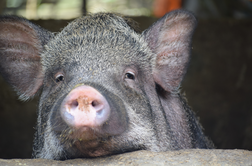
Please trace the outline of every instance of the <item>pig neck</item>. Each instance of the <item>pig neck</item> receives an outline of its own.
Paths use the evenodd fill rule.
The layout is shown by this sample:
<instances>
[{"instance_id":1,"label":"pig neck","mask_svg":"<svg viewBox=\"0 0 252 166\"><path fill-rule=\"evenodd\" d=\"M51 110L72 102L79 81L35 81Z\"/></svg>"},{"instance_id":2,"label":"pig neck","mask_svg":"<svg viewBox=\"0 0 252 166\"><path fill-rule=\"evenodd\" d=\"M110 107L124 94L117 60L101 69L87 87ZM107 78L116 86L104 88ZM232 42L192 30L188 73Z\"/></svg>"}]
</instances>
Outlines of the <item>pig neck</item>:
<instances>
[{"instance_id":1,"label":"pig neck","mask_svg":"<svg viewBox=\"0 0 252 166\"><path fill-rule=\"evenodd\" d=\"M164 110L161 105L161 103L155 90L156 89L149 88L152 86L148 86L146 82L145 86L145 90L147 97L148 95L149 100L152 110L151 115L152 113L153 120L153 124L155 124L154 129L156 132L157 139L159 143L158 145L159 149L158 151L163 151L179 149L176 146L175 140L172 135L170 125L168 124L165 115L166 117Z\"/></svg>"},{"instance_id":2,"label":"pig neck","mask_svg":"<svg viewBox=\"0 0 252 166\"><path fill-rule=\"evenodd\" d=\"M175 143L178 149L184 149L193 148L192 143L192 133L190 129L188 118L188 114L186 109L190 107L183 105L187 103L182 101L181 96L180 94L170 94L169 96L167 95L164 99L163 97L159 97L162 106L164 110L167 122L169 124L171 132L174 138L172 139L176 141Z\"/></svg>"}]
</instances>

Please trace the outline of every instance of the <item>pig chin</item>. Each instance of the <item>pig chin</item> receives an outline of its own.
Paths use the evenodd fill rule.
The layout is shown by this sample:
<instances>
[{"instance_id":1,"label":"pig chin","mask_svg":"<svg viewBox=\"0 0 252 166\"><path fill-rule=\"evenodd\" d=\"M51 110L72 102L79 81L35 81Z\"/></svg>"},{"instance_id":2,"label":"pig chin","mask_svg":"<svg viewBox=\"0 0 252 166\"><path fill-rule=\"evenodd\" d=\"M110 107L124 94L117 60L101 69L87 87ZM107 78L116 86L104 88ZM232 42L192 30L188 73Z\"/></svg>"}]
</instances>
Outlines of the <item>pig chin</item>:
<instances>
[{"instance_id":1,"label":"pig chin","mask_svg":"<svg viewBox=\"0 0 252 166\"><path fill-rule=\"evenodd\" d=\"M109 140L110 138L103 135L99 134L93 130L89 128L85 128L84 126L84 129L82 128L78 130L69 136L70 139L73 140L71 146L66 148L68 148L70 150L74 148L76 151L76 155L80 157L95 157L102 156L110 154L110 152L102 148L106 143L106 145L109 144L110 141ZM75 155L74 158L76 157Z\"/></svg>"},{"instance_id":2,"label":"pig chin","mask_svg":"<svg viewBox=\"0 0 252 166\"><path fill-rule=\"evenodd\" d=\"M111 146L110 147L110 142L108 139L107 141L104 139L99 138L95 140L83 141L75 141L73 146L76 147L78 156L83 157L96 157L108 155L113 153L112 152L111 150L114 148Z\"/></svg>"}]
</instances>

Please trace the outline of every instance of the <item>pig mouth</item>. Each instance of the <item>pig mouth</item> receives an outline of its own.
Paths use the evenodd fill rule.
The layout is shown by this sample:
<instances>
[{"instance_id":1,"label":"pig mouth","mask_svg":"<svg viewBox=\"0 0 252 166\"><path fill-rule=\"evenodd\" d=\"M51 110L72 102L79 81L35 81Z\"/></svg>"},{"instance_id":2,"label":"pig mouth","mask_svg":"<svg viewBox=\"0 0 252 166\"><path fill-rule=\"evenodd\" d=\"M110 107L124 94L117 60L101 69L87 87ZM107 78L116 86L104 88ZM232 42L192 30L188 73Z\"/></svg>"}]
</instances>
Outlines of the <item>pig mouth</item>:
<instances>
[{"instance_id":1,"label":"pig mouth","mask_svg":"<svg viewBox=\"0 0 252 166\"><path fill-rule=\"evenodd\" d=\"M110 154L112 153L111 149L113 148L108 148L113 146L104 146L104 140L100 139L98 140L94 140L86 142L78 141L75 142L74 145L78 150L81 157L96 157L105 156Z\"/></svg>"},{"instance_id":2,"label":"pig mouth","mask_svg":"<svg viewBox=\"0 0 252 166\"><path fill-rule=\"evenodd\" d=\"M78 129L73 129L69 131L67 137L70 141L71 140L74 142L78 141L83 142L97 141L101 139L107 139L108 137L108 135L104 133L103 134L101 129L94 128L96 129L89 127L82 127ZM62 135L61 133L61 135L60 138Z\"/></svg>"},{"instance_id":3,"label":"pig mouth","mask_svg":"<svg viewBox=\"0 0 252 166\"><path fill-rule=\"evenodd\" d=\"M111 140L113 136L108 135L110 134L102 134L95 129L93 129L89 127L84 127L77 130L71 130L67 136L63 134L62 133L60 137L61 139L61 143L64 147L66 151L70 151L74 150L75 152L75 156L71 156L74 158L79 157L96 157L109 155L112 153L113 147Z\"/></svg>"},{"instance_id":4,"label":"pig mouth","mask_svg":"<svg viewBox=\"0 0 252 166\"><path fill-rule=\"evenodd\" d=\"M61 143L66 151L73 151L73 149L76 153L76 156L73 156L73 158L80 157L95 157L107 155L111 154L109 148L103 148L106 147L110 147L111 143L110 143L111 138L114 137L109 134L102 133L102 132L101 128L100 130L88 127L81 127L83 128L75 129L68 129L61 132L61 134L59 133L58 137Z\"/></svg>"}]
</instances>

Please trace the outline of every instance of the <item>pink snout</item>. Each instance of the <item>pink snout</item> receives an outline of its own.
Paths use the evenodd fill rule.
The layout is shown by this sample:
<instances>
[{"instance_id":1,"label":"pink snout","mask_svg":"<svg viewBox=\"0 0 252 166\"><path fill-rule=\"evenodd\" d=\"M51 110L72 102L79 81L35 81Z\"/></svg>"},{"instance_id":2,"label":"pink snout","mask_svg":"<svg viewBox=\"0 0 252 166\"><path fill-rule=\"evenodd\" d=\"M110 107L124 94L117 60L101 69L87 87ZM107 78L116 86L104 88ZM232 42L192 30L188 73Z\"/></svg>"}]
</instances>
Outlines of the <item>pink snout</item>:
<instances>
[{"instance_id":1,"label":"pink snout","mask_svg":"<svg viewBox=\"0 0 252 166\"><path fill-rule=\"evenodd\" d=\"M61 115L64 121L70 126L76 129L78 129L82 127L91 127L91 128L100 126L102 125L109 119L111 111L108 103L104 96L95 89L89 86L82 85L72 90L66 97L62 102L60 112L61 110Z\"/></svg>"}]
</instances>

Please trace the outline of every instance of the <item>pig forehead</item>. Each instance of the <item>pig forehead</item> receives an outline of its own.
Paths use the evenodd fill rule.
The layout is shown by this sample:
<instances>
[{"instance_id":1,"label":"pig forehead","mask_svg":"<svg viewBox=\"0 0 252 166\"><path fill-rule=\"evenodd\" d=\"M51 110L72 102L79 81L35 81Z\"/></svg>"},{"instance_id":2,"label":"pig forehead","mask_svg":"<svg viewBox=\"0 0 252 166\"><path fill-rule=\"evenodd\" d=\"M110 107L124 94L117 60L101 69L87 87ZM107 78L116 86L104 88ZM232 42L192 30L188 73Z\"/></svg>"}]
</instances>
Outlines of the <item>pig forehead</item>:
<instances>
[{"instance_id":1,"label":"pig forehead","mask_svg":"<svg viewBox=\"0 0 252 166\"><path fill-rule=\"evenodd\" d=\"M132 45L125 42L124 46L116 45L112 45L109 43L104 43L99 43L94 44L90 43L87 43L83 45L75 46L70 49L66 50L58 48L58 52L50 51L52 52L47 52L46 57L43 57L43 63L46 68L55 68L55 66L64 67L75 63L74 68L90 69L93 68L99 69L103 71L108 68L118 66L120 67L134 65L139 67L143 67L151 63L152 58L151 54L150 54L143 49L138 48L142 46Z\"/></svg>"},{"instance_id":2,"label":"pig forehead","mask_svg":"<svg viewBox=\"0 0 252 166\"><path fill-rule=\"evenodd\" d=\"M106 20L106 25L104 22L91 20L88 21L84 19L75 21L69 25L51 41L48 44L46 48L46 52L43 57L43 61L44 67L55 63L65 63L77 61L81 61L85 64L91 65L104 64L104 62L111 64L116 63L130 63L137 60L140 65L142 61L150 60L151 54L143 38L132 29L122 20L109 19L111 20ZM82 21L81 26L78 24Z\"/></svg>"}]
</instances>

